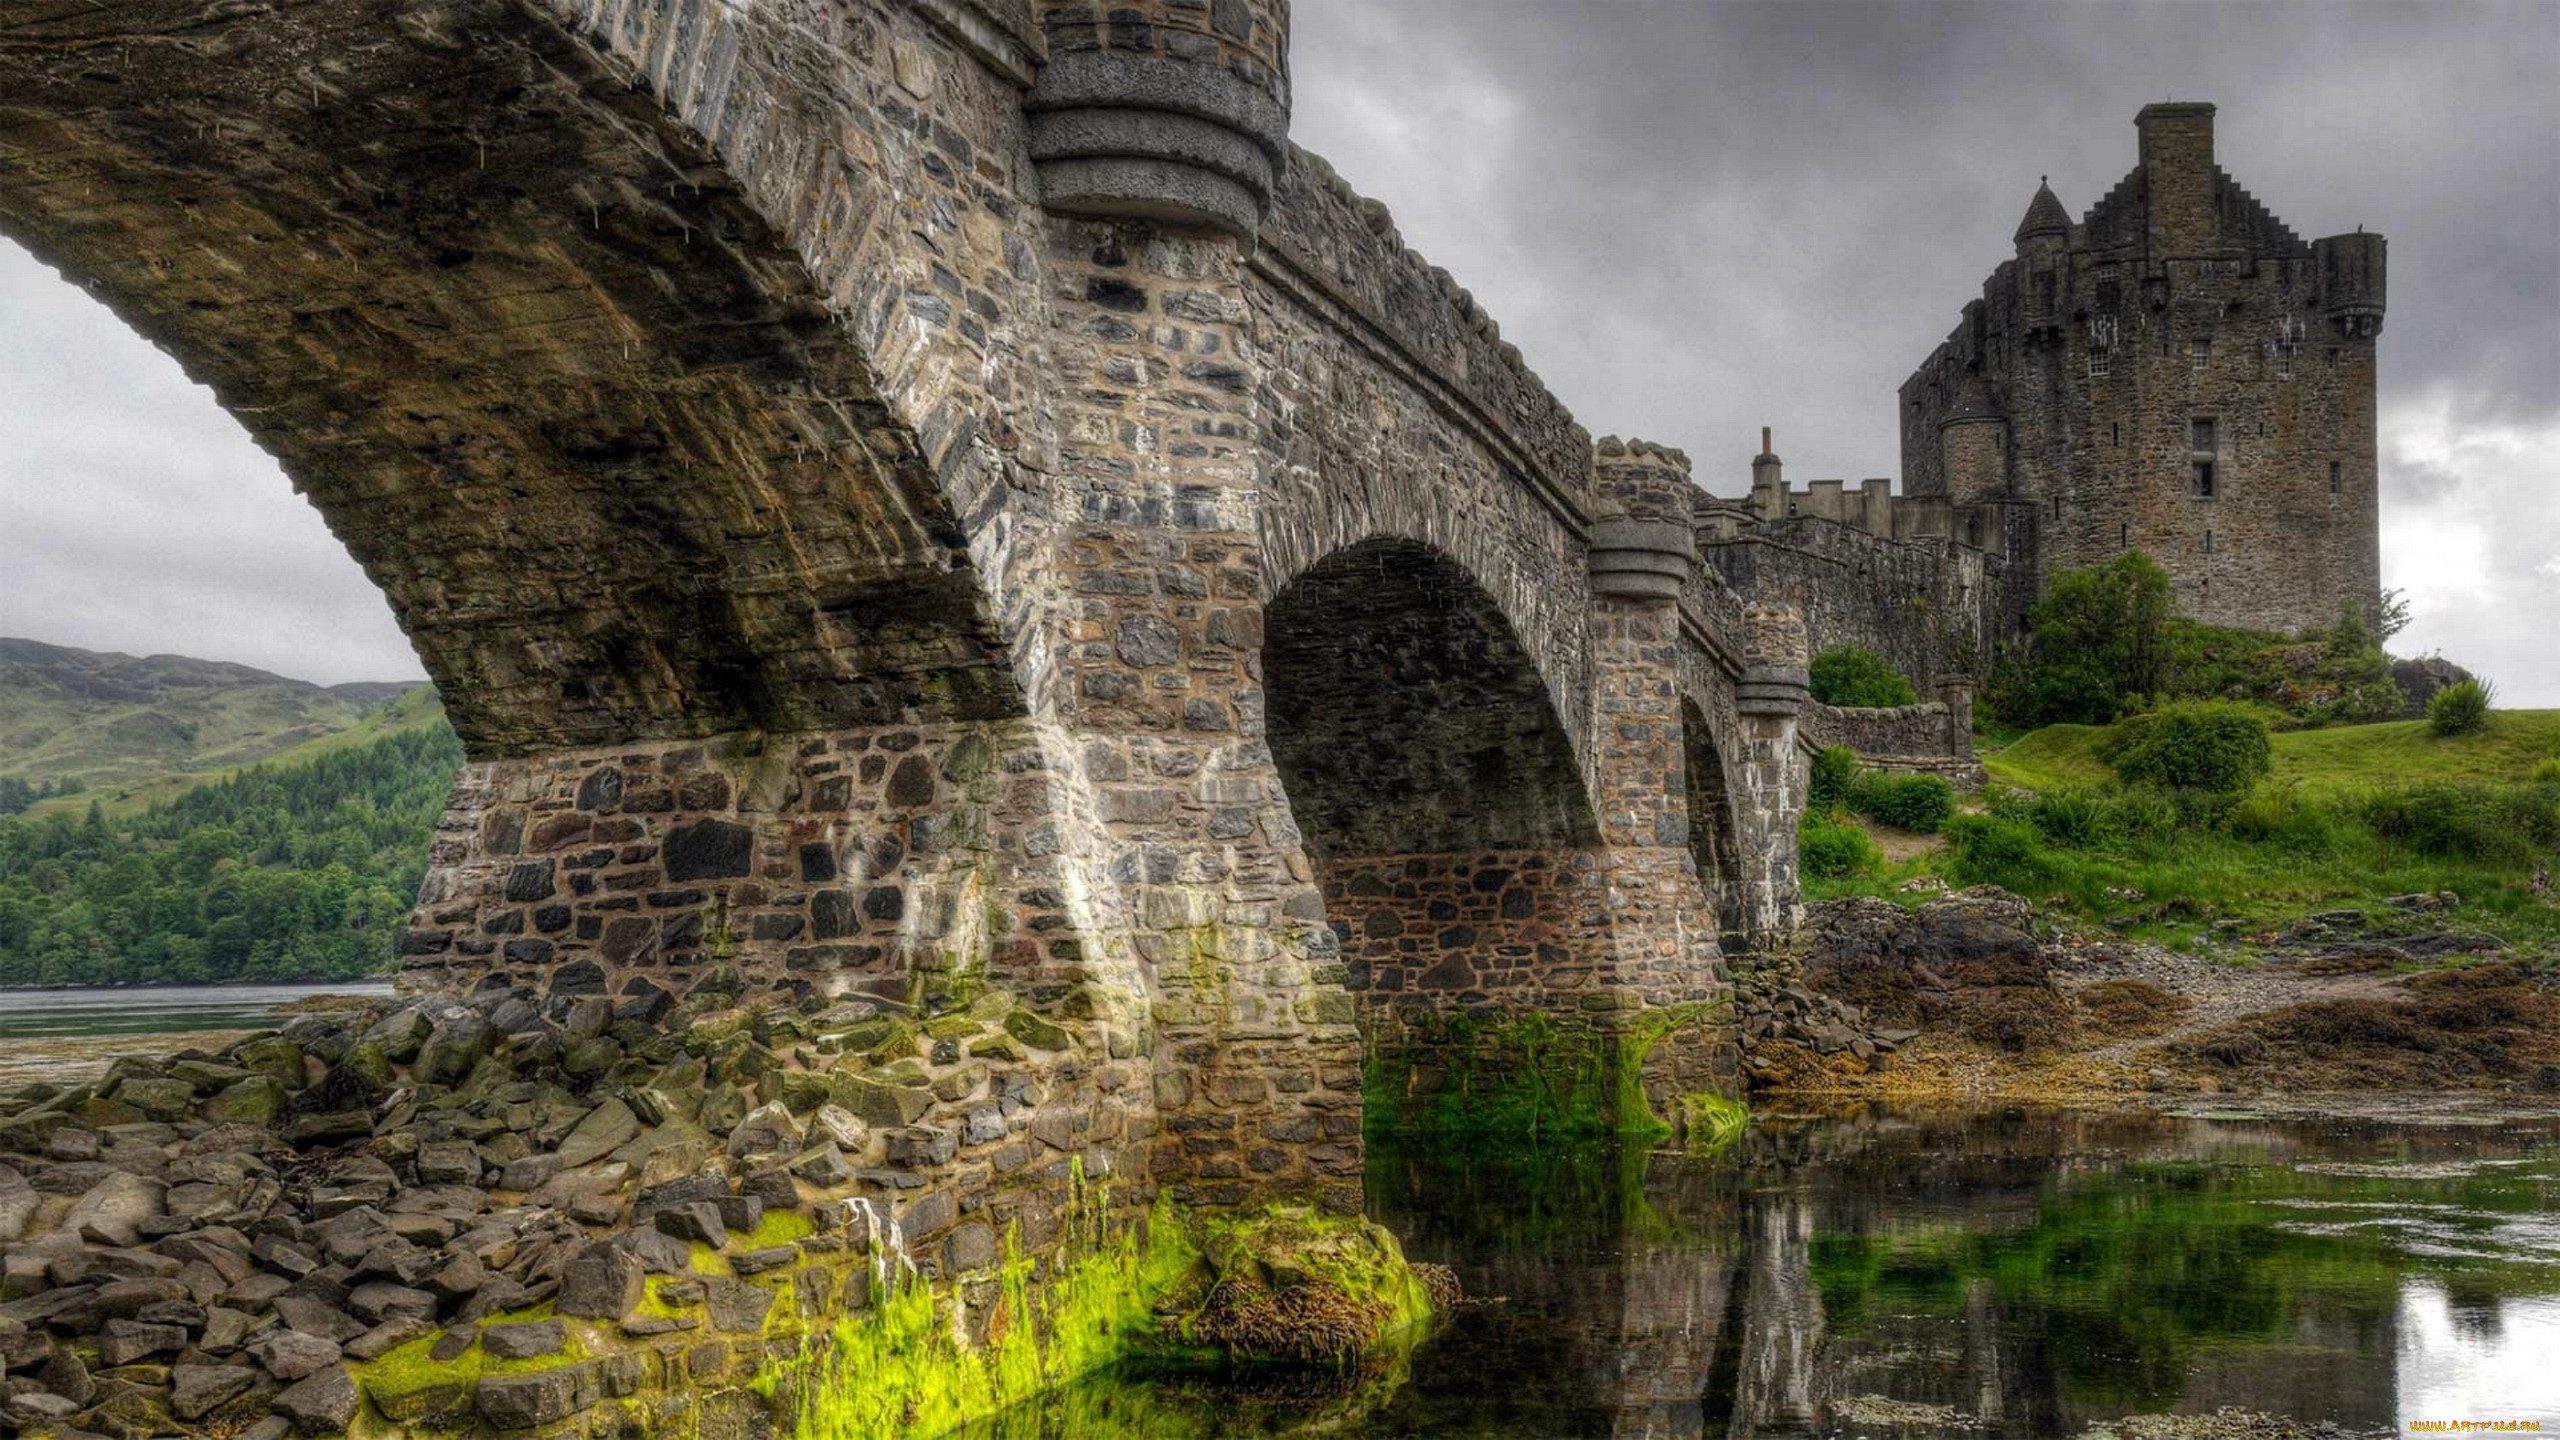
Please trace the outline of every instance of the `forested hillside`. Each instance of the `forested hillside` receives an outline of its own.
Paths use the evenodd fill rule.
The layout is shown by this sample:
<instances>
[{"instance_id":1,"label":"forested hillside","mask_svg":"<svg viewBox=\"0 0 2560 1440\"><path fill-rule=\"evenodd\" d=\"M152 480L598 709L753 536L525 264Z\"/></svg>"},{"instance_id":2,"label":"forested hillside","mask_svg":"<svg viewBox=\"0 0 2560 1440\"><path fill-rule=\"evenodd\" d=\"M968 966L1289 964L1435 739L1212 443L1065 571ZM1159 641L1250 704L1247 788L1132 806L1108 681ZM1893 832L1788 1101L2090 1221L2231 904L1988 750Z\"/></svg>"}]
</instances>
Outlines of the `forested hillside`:
<instances>
[{"instance_id":1,"label":"forested hillside","mask_svg":"<svg viewBox=\"0 0 2560 1440\"><path fill-rule=\"evenodd\" d=\"M413 681L321 686L244 666L175 655L130 656L0 636L0 814L67 809L77 816L94 797L110 814L133 813L247 764L298 759L312 747L432 724L440 713L432 689Z\"/></svg>"},{"instance_id":2,"label":"forested hillside","mask_svg":"<svg viewBox=\"0 0 2560 1440\"><path fill-rule=\"evenodd\" d=\"M0 984L76 984L347 978L386 971L423 868L428 836L462 758L459 743L439 717L431 724L288 764L258 765L121 819L92 803L85 815L61 812L0 820Z\"/></svg>"}]
</instances>

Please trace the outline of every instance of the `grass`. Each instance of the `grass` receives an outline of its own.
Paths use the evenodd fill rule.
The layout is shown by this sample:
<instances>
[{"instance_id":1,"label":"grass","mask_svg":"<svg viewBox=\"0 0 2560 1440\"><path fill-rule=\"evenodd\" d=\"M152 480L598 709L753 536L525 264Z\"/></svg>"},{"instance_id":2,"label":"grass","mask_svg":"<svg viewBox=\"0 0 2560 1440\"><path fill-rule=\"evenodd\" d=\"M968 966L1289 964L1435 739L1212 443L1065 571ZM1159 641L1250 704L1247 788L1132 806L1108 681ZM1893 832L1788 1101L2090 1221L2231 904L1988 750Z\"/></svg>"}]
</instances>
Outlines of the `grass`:
<instances>
[{"instance_id":1,"label":"grass","mask_svg":"<svg viewBox=\"0 0 2560 1440\"><path fill-rule=\"evenodd\" d=\"M2307 792L2400 784L2423 778L2432 781L2507 783L2524 782L2538 760L2560 754L2560 710L2510 711L2492 711L2484 728L2472 734L2438 737L2424 720L2291 732L2273 736L2276 783L2298 782Z\"/></svg>"},{"instance_id":2,"label":"grass","mask_svg":"<svg viewBox=\"0 0 2560 1440\"><path fill-rule=\"evenodd\" d=\"M2178 824L2067 844L2039 835L2020 856L1969 865L1956 851L1940 845L1838 880L1807 880L1808 899L1863 894L1908 900L1903 884L1923 876L1958 885L1987 879L2087 919L2105 921L2135 937L2190 948L2220 935L2265 933L2317 910L2378 907L2385 896L2451 890L2462 902L2445 924L2491 932L2513 942L2560 947L2560 909L2531 889L2530 866L2517 860L2428 855L2351 820L2357 795L2427 785L2521 787L2541 760L2560 752L2560 711L2497 711L2479 734L2438 738L2423 720L2297 731L2273 735L2274 773L2251 803L2304 821L2299 827L2247 840L2216 824ZM2108 784L2113 773L2097 755L2108 728L2065 724L2031 732L1984 759L1995 787L1989 806L2022 826L2032 823L2025 802L1998 799L1999 790L2048 793Z\"/></svg>"},{"instance_id":3,"label":"grass","mask_svg":"<svg viewBox=\"0 0 2560 1440\"><path fill-rule=\"evenodd\" d=\"M2480 733L2437 737L2424 719L2282 732L2272 736L2275 784L2297 784L2307 793L2326 793L2417 781L2516 783L2526 780L2538 760L2560 754L2560 710L2494 711ZM2033 731L1983 759L1993 780L2033 791L2106 781L2113 773L2097 753L2109 727L2060 724Z\"/></svg>"},{"instance_id":4,"label":"grass","mask_svg":"<svg viewBox=\"0 0 2560 1440\"><path fill-rule=\"evenodd\" d=\"M2113 772L2097 753L2110 727L2063 724L2028 732L2000 750L1983 754L1984 767L1993 781L2022 789L2043 790L2074 784L2099 783L2112 778Z\"/></svg>"},{"instance_id":5,"label":"grass","mask_svg":"<svg viewBox=\"0 0 2560 1440\"><path fill-rule=\"evenodd\" d=\"M196 788L227 779L252 765L291 766L339 751L358 748L390 735L444 725L444 711L434 687L422 684L395 700L336 729L324 729L325 719L305 717L292 729L259 737L239 737L212 758L213 768L175 770L117 783L95 783L85 792L40 801L24 813L33 818L55 813L85 814L92 800L111 818L138 814L155 804L172 800ZM282 749L259 750L261 740L288 740ZM30 768L32 778L50 778L50 772ZM0 762L0 769L11 769L18 761Z\"/></svg>"}]
</instances>

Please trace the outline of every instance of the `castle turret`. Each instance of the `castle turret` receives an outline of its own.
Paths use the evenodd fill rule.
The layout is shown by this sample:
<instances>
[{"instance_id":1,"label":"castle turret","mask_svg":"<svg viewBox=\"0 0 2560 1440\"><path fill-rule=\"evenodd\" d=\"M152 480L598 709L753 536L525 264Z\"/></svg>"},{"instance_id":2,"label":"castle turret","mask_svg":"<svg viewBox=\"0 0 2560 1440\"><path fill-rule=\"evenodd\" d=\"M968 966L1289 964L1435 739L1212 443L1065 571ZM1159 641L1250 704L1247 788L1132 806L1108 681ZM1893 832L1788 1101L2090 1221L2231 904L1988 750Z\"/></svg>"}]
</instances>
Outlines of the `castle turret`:
<instances>
[{"instance_id":1,"label":"castle turret","mask_svg":"<svg viewBox=\"0 0 2560 1440\"><path fill-rule=\"evenodd\" d=\"M2219 248L2219 225L2215 192L2214 105L2200 102L2173 102L2148 105L2138 113L2139 157L2148 197L2148 253L2154 258L2207 255Z\"/></svg>"},{"instance_id":2,"label":"castle turret","mask_svg":"<svg viewBox=\"0 0 2560 1440\"><path fill-rule=\"evenodd\" d=\"M2061 250L2069 241L2071 223L2067 211L2049 186L2049 177L2040 177L2039 187L2013 237L2019 255L2022 259L2034 253Z\"/></svg>"},{"instance_id":3,"label":"castle turret","mask_svg":"<svg viewBox=\"0 0 2560 1440\"><path fill-rule=\"evenodd\" d=\"M1288 12L1285 0L1127 0L1108 9L1043 0L1036 10L1050 53L1024 103L1044 208L1060 214L1141 218L1226 231L1251 245L1286 161L1289 97L1286 67Z\"/></svg>"},{"instance_id":4,"label":"castle turret","mask_svg":"<svg viewBox=\"0 0 2560 1440\"><path fill-rule=\"evenodd\" d=\"M2362 231L2315 240L2312 247L2319 277L2319 297L2328 319L2343 337L2352 339L2376 337L2382 328L2385 301L2386 245L2384 236Z\"/></svg>"}]
</instances>

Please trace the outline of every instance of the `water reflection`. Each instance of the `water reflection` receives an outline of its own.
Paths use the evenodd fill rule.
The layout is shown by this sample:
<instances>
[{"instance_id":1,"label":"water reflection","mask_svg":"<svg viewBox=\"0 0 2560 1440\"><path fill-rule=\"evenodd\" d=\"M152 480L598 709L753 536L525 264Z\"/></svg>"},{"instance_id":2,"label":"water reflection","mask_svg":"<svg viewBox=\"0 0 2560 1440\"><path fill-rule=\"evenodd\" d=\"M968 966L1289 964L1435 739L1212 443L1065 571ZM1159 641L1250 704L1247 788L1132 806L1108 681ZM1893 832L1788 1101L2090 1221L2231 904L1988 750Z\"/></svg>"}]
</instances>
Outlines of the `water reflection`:
<instances>
[{"instance_id":1,"label":"water reflection","mask_svg":"<svg viewBox=\"0 0 2560 1440\"><path fill-rule=\"evenodd\" d=\"M1371 1157L1371 1207L1422 1258L1455 1265L1478 1304L1392 1374L1340 1381L1322 1398L1240 1393L1197 1381L1113 1375L987 1431L989 1435L1230 1435L1755 1437L1818 1435L2066 1436L2129 1413L2244 1408L2403 1434L2412 1419L2560 1419L2560 1119L2452 1125L2007 1113L1769 1121L1721 1157L1434 1153L1380 1146ZM1124 1430L1113 1407L1145 1421Z\"/></svg>"}]
</instances>

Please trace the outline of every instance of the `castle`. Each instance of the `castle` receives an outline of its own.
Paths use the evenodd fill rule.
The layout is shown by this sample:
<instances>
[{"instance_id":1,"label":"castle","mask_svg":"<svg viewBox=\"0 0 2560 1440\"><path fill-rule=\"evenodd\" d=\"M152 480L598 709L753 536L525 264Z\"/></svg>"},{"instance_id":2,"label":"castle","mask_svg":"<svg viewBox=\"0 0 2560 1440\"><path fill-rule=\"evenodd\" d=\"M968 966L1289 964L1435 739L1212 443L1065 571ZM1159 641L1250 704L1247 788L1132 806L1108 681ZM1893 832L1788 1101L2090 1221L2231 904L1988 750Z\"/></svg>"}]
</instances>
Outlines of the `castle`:
<instances>
[{"instance_id":1,"label":"castle","mask_svg":"<svg viewBox=\"0 0 2560 1440\"><path fill-rule=\"evenodd\" d=\"M1849 642L1880 650L1922 682L1982 666L1999 643L2014 638L2050 575L2140 549L2168 570L2181 611L2209 623L2292 633L2332 622L2348 599L2372 615L2379 590L2375 351L2384 311L2385 238L2361 231L2305 243L2214 162L2212 104L2153 103L2137 115L2138 164L2076 224L2048 185L2040 185L2014 235L2015 255L1995 268L1955 329L1899 387L1902 493L1883 479L1790 486L1765 430L1747 501L1701 501L1702 544L1745 595L1777 588L1803 597L1816 648Z\"/></svg>"}]
</instances>

